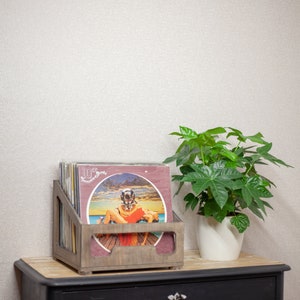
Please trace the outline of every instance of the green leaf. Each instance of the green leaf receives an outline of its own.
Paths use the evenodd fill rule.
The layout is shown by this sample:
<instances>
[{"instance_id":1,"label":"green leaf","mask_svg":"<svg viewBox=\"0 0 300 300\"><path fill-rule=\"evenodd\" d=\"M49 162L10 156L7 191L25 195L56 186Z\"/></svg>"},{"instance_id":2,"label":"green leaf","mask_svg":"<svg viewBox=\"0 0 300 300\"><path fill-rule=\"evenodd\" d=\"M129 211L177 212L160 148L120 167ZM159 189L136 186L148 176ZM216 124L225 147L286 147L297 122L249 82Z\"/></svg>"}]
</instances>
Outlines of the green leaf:
<instances>
[{"instance_id":1,"label":"green leaf","mask_svg":"<svg viewBox=\"0 0 300 300\"><path fill-rule=\"evenodd\" d=\"M227 138L231 136L235 136L237 139L238 140L242 142L245 142L247 138L244 136L240 130L230 127L227 127L232 131L228 133L226 137Z\"/></svg>"},{"instance_id":2,"label":"green leaf","mask_svg":"<svg viewBox=\"0 0 300 300\"><path fill-rule=\"evenodd\" d=\"M183 177L183 175L172 175L172 181L181 181Z\"/></svg>"},{"instance_id":3,"label":"green leaf","mask_svg":"<svg viewBox=\"0 0 300 300\"><path fill-rule=\"evenodd\" d=\"M254 198L254 201L259 209L266 215L265 206L263 201L259 198Z\"/></svg>"},{"instance_id":4,"label":"green leaf","mask_svg":"<svg viewBox=\"0 0 300 300\"><path fill-rule=\"evenodd\" d=\"M268 143L263 139L263 135L259 132L258 133L252 136L247 136L247 138L251 141L255 143L264 144Z\"/></svg>"},{"instance_id":5,"label":"green leaf","mask_svg":"<svg viewBox=\"0 0 300 300\"><path fill-rule=\"evenodd\" d=\"M184 200L186 203L186 209L191 208L193 210L195 209L199 202L199 198L197 197L192 193L188 193L184 198Z\"/></svg>"},{"instance_id":6,"label":"green leaf","mask_svg":"<svg viewBox=\"0 0 300 300\"><path fill-rule=\"evenodd\" d=\"M176 161L176 166L184 165L186 164L193 163L199 150L200 149L194 148L195 149L190 149L189 145L184 145L181 147L179 147L178 151L172 156L169 157L164 160L163 163L170 163L174 161Z\"/></svg>"},{"instance_id":7,"label":"green leaf","mask_svg":"<svg viewBox=\"0 0 300 300\"><path fill-rule=\"evenodd\" d=\"M246 187L242 187L242 197L245 202L246 202L247 206L250 206L252 202L252 198L253 198L250 191L247 187L246 185Z\"/></svg>"},{"instance_id":8,"label":"green leaf","mask_svg":"<svg viewBox=\"0 0 300 300\"><path fill-rule=\"evenodd\" d=\"M176 154L167 158L163 161L164 164L168 164L174 161L178 158L178 154Z\"/></svg>"},{"instance_id":9,"label":"green leaf","mask_svg":"<svg viewBox=\"0 0 300 300\"><path fill-rule=\"evenodd\" d=\"M266 145L257 148L257 152L265 159L275 164L276 165L283 165L287 167L291 167L293 166L289 165L282 160L281 160L274 156L269 153L272 147L272 143L267 143Z\"/></svg>"},{"instance_id":10,"label":"green leaf","mask_svg":"<svg viewBox=\"0 0 300 300\"><path fill-rule=\"evenodd\" d=\"M264 201L263 200L264 205L269 208L272 209L274 208L268 203L269 202Z\"/></svg>"},{"instance_id":11,"label":"green leaf","mask_svg":"<svg viewBox=\"0 0 300 300\"><path fill-rule=\"evenodd\" d=\"M263 146L257 148L257 152L261 155L265 155L266 154L270 151L272 147L272 143L268 143Z\"/></svg>"},{"instance_id":12,"label":"green leaf","mask_svg":"<svg viewBox=\"0 0 300 300\"><path fill-rule=\"evenodd\" d=\"M264 220L264 217L261 211L255 202L252 202L250 206L248 207L251 211L254 214L261 219Z\"/></svg>"},{"instance_id":13,"label":"green leaf","mask_svg":"<svg viewBox=\"0 0 300 300\"><path fill-rule=\"evenodd\" d=\"M210 187L210 180L207 178L198 178L197 180L196 178L194 182L192 182L192 187L193 191L197 194L199 194L204 191L208 188ZM190 179L192 178L191 176Z\"/></svg>"},{"instance_id":14,"label":"green leaf","mask_svg":"<svg viewBox=\"0 0 300 300\"><path fill-rule=\"evenodd\" d=\"M218 222L222 222L224 218L230 214L231 213L235 211L235 208L233 203L229 201L226 202L225 206L221 209L216 202L211 199L210 201L206 201L202 208L201 208L200 212L204 215L208 217L211 216L215 218Z\"/></svg>"},{"instance_id":15,"label":"green leaf","mask_svg":"<svg viewBox=\"0 0 300 300\"><path fill-rule=\"evenodd\" d=\"M247 139L253 142L254 143L264 144L266 143L263 138L263 135L259 132L256 134L251 136L247 136L243 135L243 134L240 130L230 127L228 128L233 131L227 134L227 138L231 136L235 136L238 140L242 142L246 142L247 140Z\"/></svg>"},{"instance_id":16,"label":"green leaf","mask_svg":"<svg viewBox=\"0 0 300 300\"><path fill-rule=\"evenodd\" d=\"M264 198L268 198L272 197L272 195L266 187L269 183L263 179L258 175L255 175L255 176L244 178L244 185L241 187L242 191L242 196L249 206L253 198L259 204L261 204L261 197Z\"/></svg>"},{"instance_id":17,"label":"green leaf","mask_svg":"<svg viewBox=\"0 0 300 300\"><path fill-rule=\"evenodd\" d=\"M216 128L209 129L206 131L204 132L210 135L217 135L221 134L226 133L226 129L222 127L214 127Z\"/></svg>"},{"instance_id":18,"label":"green leaf","mask_svg":"<svg viewBox=\"0 0 300 300\"><path fill-rule=\"evenodd\" d=\"M208 166L200 164L194 164L190 166L196 171L185 175L182 179L182 181L191 182L193 190L196 194L199 194L209 188L213 197L220 208L223 208L227 201L228 197L228 193L227 188L231 188L234 184L234 179L240 178L242 176L237 170L228 168L225 167L225 162L220 161Z\"/></svg>"},{"instance_id":19,"label":"green leaf","mask_svg":"<svg viewBox=\"0 0 300 300\"><path fill-rule=\"evenodd\" d=\"M182 137L186 140L194 139L197 138L198 135L196 131L195 131L190 128L182 126L178 127L180 128L180 132Z\"/></svg>"},{"instance_id":20,"label":"green leaf","mask_svg":"<svg viewBox=\"0 0 300 300\"><path fill-rule=\"evenodd\" d=\"M242 233L250 226L250 222L248 216L244 214L240 213L235 216L232 217L230 221L231 221L231 224L235 226L238 230L241 234Z\"/></svg>"},{"instance_id":21,"label":"green leaf","mask_svg":"<svg viewBox=\"0 0 300 300\"><path fill-rule=\"evenodd\" d=\"M236 161L238 158L238 157L235 153L231 151L226 149L227 148L223 148L220 152L220 155L229 159L232 161Z\"/></svg>"},{"instance_id":22,"label":"green leaf","mask_svg":"<svg viewBox=\"0 0 300 300\"><path fill-rule=\"evenodd\" d=\"M181 190L182 186L183 188L184 182L180 182L177 190L174 195L175 196L177 196Z\"/></svg>"},{"instance_id":23,"label":"green leaf","mask_svg":"<svg viewBox=\"0 0 300 300\"><path fill-rule=\"evenodd\" d=\"M210 188L213 196L220 208L223 208L225 205L227 201L228 197L228 192L225 187L221 182L213 181L211 181L210 184Z\"/></svg>"},{"instance_id":24,"label":"green leaf","mask_svg":"<svg viewBox=\"0 0 300 300\"><path fill-rule=\"evenodd\" d=\"M169 134L169 135L173 135L182 137L182 134L178 132L172 132L170 133Z\"/></svg>"}]
</instances>

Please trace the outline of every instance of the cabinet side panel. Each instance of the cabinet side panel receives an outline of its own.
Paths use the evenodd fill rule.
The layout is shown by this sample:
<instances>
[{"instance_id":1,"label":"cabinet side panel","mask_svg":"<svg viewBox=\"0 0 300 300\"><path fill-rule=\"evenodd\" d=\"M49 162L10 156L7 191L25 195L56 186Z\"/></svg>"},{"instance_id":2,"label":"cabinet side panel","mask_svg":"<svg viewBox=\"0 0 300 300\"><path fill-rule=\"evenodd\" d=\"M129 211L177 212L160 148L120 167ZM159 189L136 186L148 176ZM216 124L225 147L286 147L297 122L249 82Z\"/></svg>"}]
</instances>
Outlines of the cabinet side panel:
<instances>
[{"instance_id":1,"label":"cabinet side panel","mask_svg":"<svg viewBox=\"0 0 300 300\"><path fill-rule=\"evenodd\" d=\"M46 297L47 290L46 286L44 286L35 281L34 281L27 276L23 273L22 276L21 300L47 300L47 295Z\"/></svg>"}]
</instances>

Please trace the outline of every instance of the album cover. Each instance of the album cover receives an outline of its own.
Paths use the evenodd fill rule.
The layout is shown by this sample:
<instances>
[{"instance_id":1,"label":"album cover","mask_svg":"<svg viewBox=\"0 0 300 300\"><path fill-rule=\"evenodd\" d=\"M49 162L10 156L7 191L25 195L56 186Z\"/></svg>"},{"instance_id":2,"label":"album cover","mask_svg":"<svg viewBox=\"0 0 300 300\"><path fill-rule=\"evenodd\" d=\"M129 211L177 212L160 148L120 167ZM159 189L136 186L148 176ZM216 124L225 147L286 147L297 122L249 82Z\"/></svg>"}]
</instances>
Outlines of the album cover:
<instances>
[{"instance_id":1,"label":"album cover","mask_svg":"<svg viewBox=\"0 0 300 300\"><path fill-rule=\"evenodd\" d=\"M150 222L172 222L172 210L170 180L170 171L168 166L162 164L128 165L119 164L77 163L76 166L77 196L79 201L78 205L82 221L87 224L108 224L115 223L120 224ZM174 249L174 239L172 233L164 233L151 232L147 233L107 234L97 234L92 241L91 251L93 256L100 256L109 255L115 246L120 246L151 245L155 246L158 253L171 253Z\"/></svg>"}]
</instances>

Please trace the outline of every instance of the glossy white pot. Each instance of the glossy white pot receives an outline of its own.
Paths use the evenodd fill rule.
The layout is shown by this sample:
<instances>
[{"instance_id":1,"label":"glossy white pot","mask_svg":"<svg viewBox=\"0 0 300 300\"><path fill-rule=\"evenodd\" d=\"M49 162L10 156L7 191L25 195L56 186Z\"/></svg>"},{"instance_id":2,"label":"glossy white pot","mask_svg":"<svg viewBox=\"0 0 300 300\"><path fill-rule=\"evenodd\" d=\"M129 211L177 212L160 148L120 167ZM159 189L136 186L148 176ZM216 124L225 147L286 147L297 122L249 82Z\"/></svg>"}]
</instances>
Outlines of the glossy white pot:
<instances>
[{"instance_id":1,"label":"glossy white pot","mask_svg":"<svg viewBox=\"0 0 300 300\"><path fill-rule=\"evenodd\" d=\"M239 233L237 229L230 223L230 217L225 218L222 223L220 223L209 217L209 218L200 215L198 216L197 237L197 241L200 255L203 259L223 261L234 260L238 258L241 250L244 234Z\"/></svg>"}]
</instances>

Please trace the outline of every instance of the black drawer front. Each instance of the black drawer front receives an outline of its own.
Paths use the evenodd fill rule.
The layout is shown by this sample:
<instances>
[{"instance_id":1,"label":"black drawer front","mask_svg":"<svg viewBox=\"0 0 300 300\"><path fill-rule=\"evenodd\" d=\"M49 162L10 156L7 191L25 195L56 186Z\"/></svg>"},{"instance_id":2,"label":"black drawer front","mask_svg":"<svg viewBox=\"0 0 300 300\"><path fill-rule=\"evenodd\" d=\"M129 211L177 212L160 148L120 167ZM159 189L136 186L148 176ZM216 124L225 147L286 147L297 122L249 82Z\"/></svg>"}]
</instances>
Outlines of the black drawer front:
<instances>
[{"instance_id":1,"label":"black drawer front","mask_svg":"<svg viewBox=\"0 0 300 300\"><path fill-rule=\"evenodd\" d=\"M96 289L92 290L90 286L87 290L80 289L71 291L65 291L61 293L60 300L116 300L120 299L131 300L164 300L172 299L172 294L174 300L184 299L184 297L180 298L181 297L176 298L175 295L185 295L187 300L257 300L271 300L278 299L276 293L276 277L268 277L245 279L222 280L211 282L200 282L152 285L139 285L132 287L123 287L119 289L114 288L110 289Z\"/></svg>"}]
</instances>

